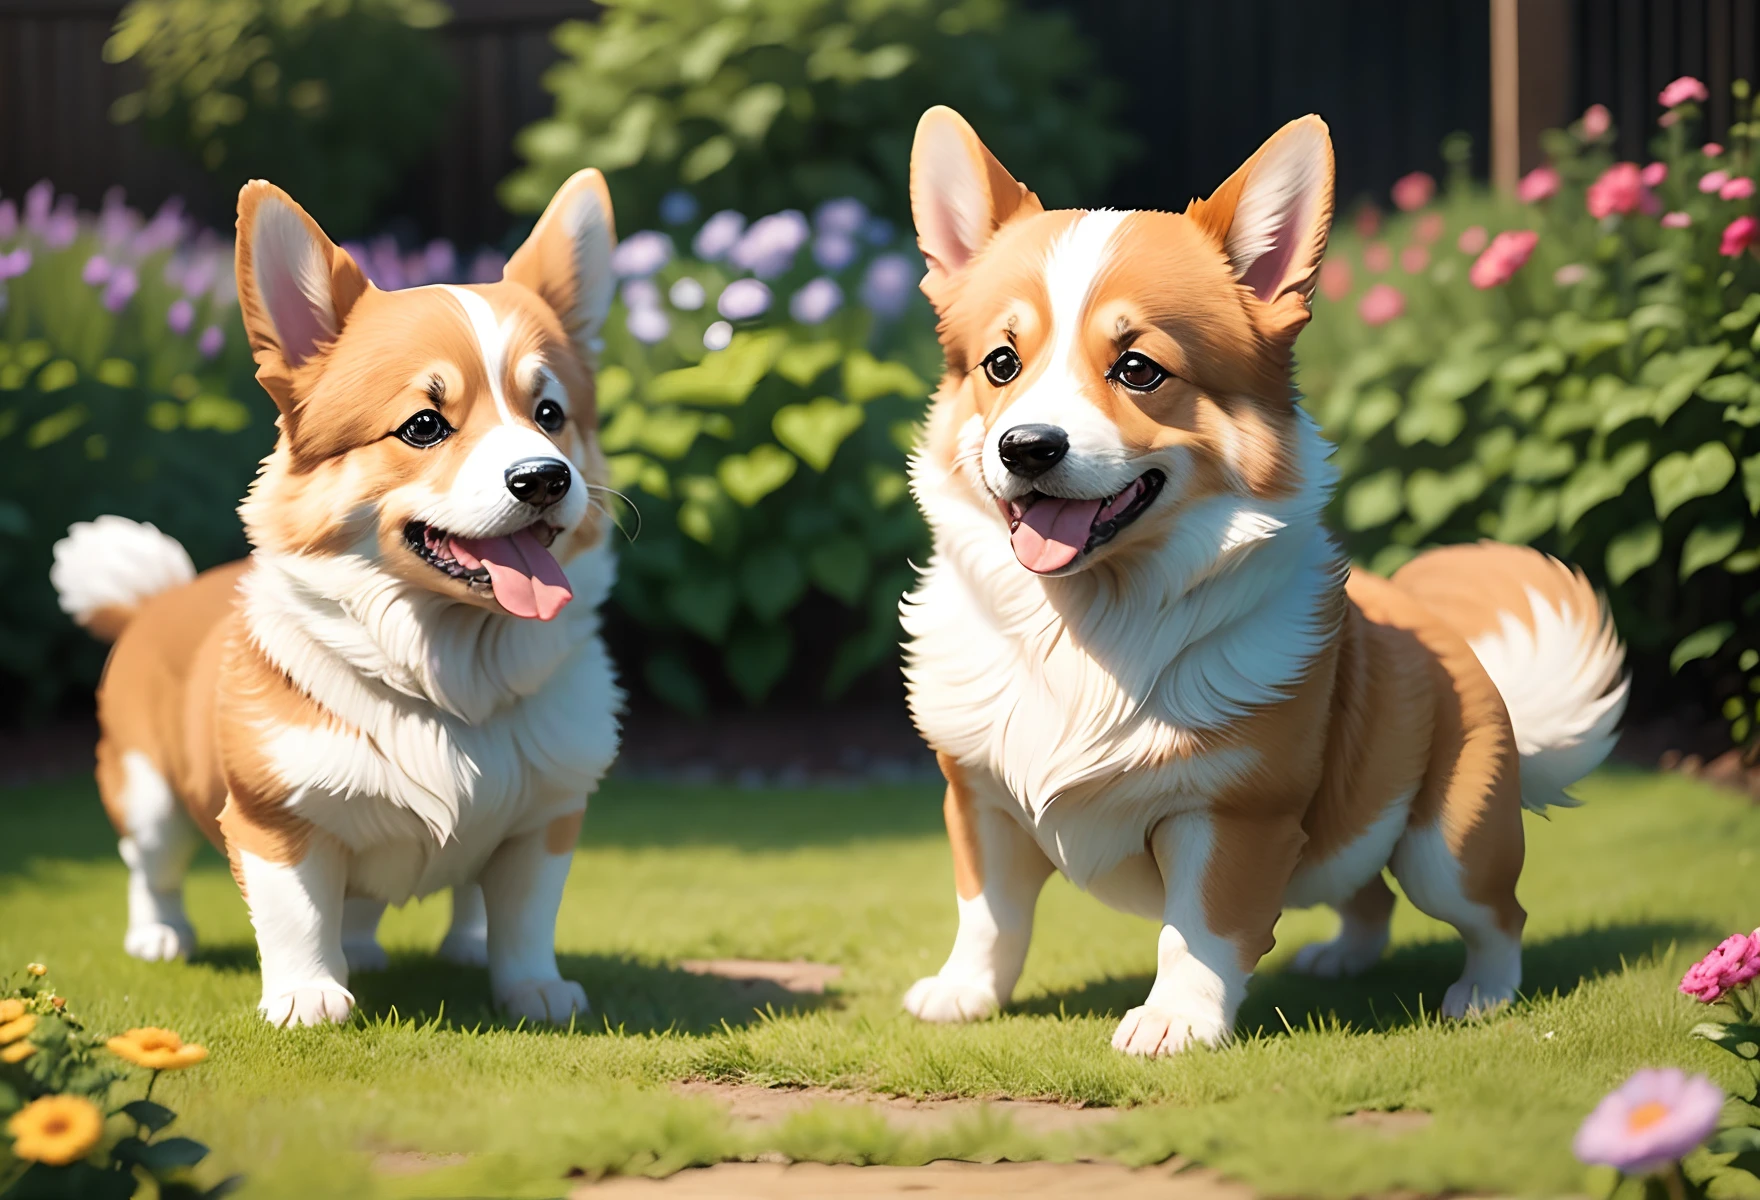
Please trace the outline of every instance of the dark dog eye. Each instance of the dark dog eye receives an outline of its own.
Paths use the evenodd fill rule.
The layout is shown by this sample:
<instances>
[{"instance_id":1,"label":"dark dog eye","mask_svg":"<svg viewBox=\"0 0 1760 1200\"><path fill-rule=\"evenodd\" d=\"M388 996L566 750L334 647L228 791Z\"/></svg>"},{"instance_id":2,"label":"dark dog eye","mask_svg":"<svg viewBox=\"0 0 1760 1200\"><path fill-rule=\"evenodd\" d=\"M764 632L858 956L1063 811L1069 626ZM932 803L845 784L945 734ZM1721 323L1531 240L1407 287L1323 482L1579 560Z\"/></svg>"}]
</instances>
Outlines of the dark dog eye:
<instances>
[{"instance_id":1,"label":"dark dog eye","mask_svg":"<svg viewBox=\"0 0 1760 1200\"><path fill-rule=\"evenodd\" d=\"M1137 351L1126 351L1115 363L1106 376L1135 391L1152 391L1168 377L1169 372L1153 360Z\"/></svg>"},{"instance_id":2,"label":"dark dog eye","mask_svg":"<svg viewBox=\"0 0 1760 1200\"><path fill-rule=\"evenodd\" d=\"M560 432L566 421L566 414L561 406L554 400L544 399L538 404L533 418L540 428L550 433Z\"/></svg>"},{"instance_id":3,"label":"dark dog eye","mask_svg":"<svg viewBox=\"0 0 1760 1200\"><path fill-rule=\"evenodd\" d=\"M437 412L431 409L425 409L412 416L397 430L397 437L415 448L429 448L443 441L453 430L447 421Z\"/></svg>"},{"instance_id":4,"label":"dark dog eye","mask_svg":"<svg viewBox=\"0 0 1760 1200\"><path fill-rule=\"evenodd\" d=\"M1019 357L1012 348L1004 346L992 351L982 363L986 376L992 384L999 387L1007 384L1018 376L1022 367Z\"/></svg>"}]
</instances>

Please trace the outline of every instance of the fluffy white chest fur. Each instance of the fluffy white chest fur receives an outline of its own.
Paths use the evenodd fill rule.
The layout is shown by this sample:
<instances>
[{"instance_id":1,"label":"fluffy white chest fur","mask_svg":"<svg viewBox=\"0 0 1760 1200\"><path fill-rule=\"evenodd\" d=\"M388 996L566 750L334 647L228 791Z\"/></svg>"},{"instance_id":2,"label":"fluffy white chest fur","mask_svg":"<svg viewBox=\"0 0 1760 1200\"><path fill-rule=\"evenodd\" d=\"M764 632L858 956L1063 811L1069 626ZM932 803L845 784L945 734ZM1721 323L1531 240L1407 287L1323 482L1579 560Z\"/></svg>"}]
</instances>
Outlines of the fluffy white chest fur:
<instances>
[{"instance_id":1,"label":"fluffy white chest fur","mask_svg":"<svg viewBox=\"0 0 1760 1200\"><path fill-rule=\"evenodd\" d=\"M454 603L403 583L359 556L316 558L258 552L244 585L246 622L254 642L335 721L267 727L261 731L266 756L290 790L289 808L341 840L351 853L348 892L397 903L475 878L488 855L503 841L582 807L616 755L621 697L599 631L598 608L615 578L615 560L604 545L566 564L576 598L553 622L526 621Z\"/></svg>"},{"instance_id":2,"label":"fluffy white chest fur","mask_svg":"<svg viewBox=\"0 0 1760 1200\"><path fill-rule=\"evenodd\" d=\"M1303 486L1294 498L1273 504L1226 498L1192 508L1157 553L1131 574L1087 572L1068 578L1037 577L1019 566L995 514L983 506L970 480L919 457L912 478L934 534L935 555L903 609L913 716L931 744L956 758L982 790L1015 809L1053 863L1076 884L1114 903L1103 877L1130 858L1144 855L1147 831L1167 815L1194 808L1258 763L1251 750L1206 747L1208 736L1251 707L1284 696L1324 643L1320 616L1338 579L1340 558L1318 516L1333 480L1325 442L1304 416L1299 440ZM1144 900L1159 908L1159 881Z\"/></svg>"}]
</instances>

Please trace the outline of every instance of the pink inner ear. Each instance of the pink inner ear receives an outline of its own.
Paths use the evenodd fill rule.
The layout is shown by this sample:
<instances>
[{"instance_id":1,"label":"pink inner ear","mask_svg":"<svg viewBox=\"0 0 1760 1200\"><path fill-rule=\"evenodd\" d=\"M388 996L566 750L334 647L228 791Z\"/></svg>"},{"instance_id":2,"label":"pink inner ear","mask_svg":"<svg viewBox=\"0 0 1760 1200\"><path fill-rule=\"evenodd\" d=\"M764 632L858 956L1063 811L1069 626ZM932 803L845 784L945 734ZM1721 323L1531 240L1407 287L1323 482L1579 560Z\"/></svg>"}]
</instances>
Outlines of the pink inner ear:
<instances>
[{"instance_id":1,"label":"pink inner ear","mask_svg":"<svg viewBox=\"0 0 1760 1200\"><path fill-rule=\"evenodd\" d=\"M328 340L333 334L311 298L301 288L296 277L284 267L262 272L263 299L279 340L284 360L295 367L312 356L321 341Z\"/></svg>"},{"instance_id":2,"label":"pink inner ear","mask_svg":"<svg viewBox=\"0 0 1760 1200\"><path fill-rule=\"evenodd\" d=\"M1263 302L1269 303L1275 299L1289 281L1291 270L1301 246L1304 224L1300 205L1295 205L1285 212L1282 221L1276 230L1270 247L1251 264L1241 277L1241 281Z\"/></svg>"}]
</instances>

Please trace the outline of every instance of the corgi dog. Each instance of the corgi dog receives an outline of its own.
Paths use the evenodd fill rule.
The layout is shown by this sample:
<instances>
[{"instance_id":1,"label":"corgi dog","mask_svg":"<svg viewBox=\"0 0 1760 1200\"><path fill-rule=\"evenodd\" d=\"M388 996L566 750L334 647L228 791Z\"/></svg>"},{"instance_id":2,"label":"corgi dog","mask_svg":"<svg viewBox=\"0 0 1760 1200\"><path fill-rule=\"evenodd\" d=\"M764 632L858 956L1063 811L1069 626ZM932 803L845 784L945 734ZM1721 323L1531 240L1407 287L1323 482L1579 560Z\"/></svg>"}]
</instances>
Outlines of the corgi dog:
<instances>
[{"instance_id":1,"label":"corgi dog","mask_svg":"<svg viewBox=\"0 0 1760 1200\"><path fill-rule=\"evenodd\" d=\"M1038 892L1054 870L1105 903L1161 922L1154 985L1115 1030L1116 1049L1149 1057L1225 1040L1284 907L1331 904L1343 921L1335 939L1300 950L1293 968L1325 977L1363 972L1383 953L1394 901L1385 868L1419 909L1456 927L1466 943L1466 968L1440 1004L1454 1018L1511 1001L1521 981L1523 810L1572 803L1562 790L1605 758L1624 705L1623 649L1584 577L1536 551L1488 543L1422 553L1388 580L1350 568L1321 519L1336 482L1328 445L1297 401L1291 367L1333 215L1334 167L1328 128L1314 115L1287 124L1209 197L1180 212L1043 209L954 111L934 107L920 120L911 155L911 205L947 365L912 464L913 490L933 534L934 555L902 605L910 711L943 769L959 929L944 967L909 988L904 1007L924 1021L978 1020L1005 1006L1024 966Z\"/></svg>"},{"instance_id":2,"label":"corgi dog","mask_svg":"<svg viewBox=\"0 0 1760 1200\"><path fill-rule=\"evenodd\" d=\"M597 438L592 350L612 297L613 211L602 176L587 169L565 182L497 283L381 291L284 191L255 180L239 193L236 253L238 295L260 382L279 408L277 441L239 510L253 551L247 559L196 575L182 546L151 527L109 516L75 526L55 550L52 578L64 609L98 637L115 640L98 693L97 783L129 871L126 951L145 960L188 956L195 942L181 899L183 876L203 834L225 853L249 908L261 958L261 1014L276 1026L341 1022L351 1015L350 971L384 966L375 931L384 906L450 887L455 899L443 956L488 967L494 1001L513 1017L562 1023L589 1010L582 986L560 975L554 950L555 922L585 806L616 754L621 697L600 633L599 607L615 579L604 463Z\"/></svg>"}]
</instances>

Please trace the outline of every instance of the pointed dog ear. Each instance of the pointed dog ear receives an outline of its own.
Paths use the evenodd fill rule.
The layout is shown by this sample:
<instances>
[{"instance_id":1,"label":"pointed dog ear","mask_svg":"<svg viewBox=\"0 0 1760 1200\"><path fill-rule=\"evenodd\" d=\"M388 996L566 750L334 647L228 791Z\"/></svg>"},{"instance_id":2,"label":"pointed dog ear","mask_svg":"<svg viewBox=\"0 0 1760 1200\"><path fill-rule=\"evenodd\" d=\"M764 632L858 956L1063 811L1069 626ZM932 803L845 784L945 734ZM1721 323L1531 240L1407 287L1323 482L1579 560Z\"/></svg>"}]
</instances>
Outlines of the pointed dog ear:
<instances>
[{"instance_id":1,"label":"pointed dog ear","mask_svg":"<svg viewBox=\"0 0 1760 1200\"><path fill-rule=\"evenodd\" d=\"M1310 115L1286 124L1206 200L1194 201L1185 211L1227 256L1238 280L1260 301L1282 311L1292 296L1302 312L1288 311L1280 323L1297 331L1306 320L1306 304L1314 289L1329 230L1334 201L1334 159L1328 128L1318 116Z\"/></svg>"},{"instance_id":2,"label":"pointed dog ear","mask_svg":"<svg viewBox=\"0 0 1760 1200\"><path fill-rule=\"evenodd\" d=\"M331 242L314 220L281 189L257 179L246 184L239 194L235 267L241 314L258 369L257 378L285 416L294 409L294 372L329 348L341 331L352 307L371 284L349 254Z\"/></svg>"},{"instance_id":3,"label":"pointed dog ear","mask_svg":"<svg viewBox=\"0 0 1760 1200\"><path fill-rule=\"evenodd\" d=\"M1015 216L1043 211L1036 196L1012 176L988 150L968 123L955 111L942 105L929 108L919 121L912 147L910 170L910 199L920 247L929 268L921 288L933 303L949 279L960 272L980 252L1001 225Z\"/></svg>"},{"instance_id":4,"label":"pointed dog ear","mask_svg":"<svg viewBox=\"0 0 1760 1200\"><path fill-rule=\"evenodd\" d=\"M503 278L526 286L544 300L557 315L582 356L588 357L611 305L614 281L610 261L615 239L614 215L608 189L601 172L590 168L576 172L560 187L524 243L508 261Z\"/></svg>"}]
</instances>

